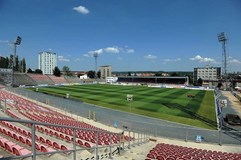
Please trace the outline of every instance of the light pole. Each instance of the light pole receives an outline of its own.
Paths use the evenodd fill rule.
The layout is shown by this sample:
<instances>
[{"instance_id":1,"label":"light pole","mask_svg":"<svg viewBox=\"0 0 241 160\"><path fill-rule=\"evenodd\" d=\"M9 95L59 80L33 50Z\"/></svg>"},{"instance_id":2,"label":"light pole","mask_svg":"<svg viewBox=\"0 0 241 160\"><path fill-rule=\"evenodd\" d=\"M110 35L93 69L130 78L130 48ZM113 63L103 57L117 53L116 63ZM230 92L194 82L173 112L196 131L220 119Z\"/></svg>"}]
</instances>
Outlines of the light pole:
<instances>
[{"instance_id":1,"label":"light pole","mask_svg":"<svg viewBox=\"0 0 241 160\"><path fill-rule=\"evenodd\" d=\"M13 47L14 51L12 63L12 87L14 87L14 68L16 55L16 51L17 45L20 45L21 43L22 38L19 36L17 36L15 42L13 42Z\"/></svg>"},{"instance_id":2,"label":"light pole","mask_svg":"<svg viewBox=\"0 0 241 160\"><path fill-rule=\"evenodd\" d=\"M218 40L221 44L222 43L223 54L222 55L222 67L223 67L222 69L225 82L225 86L227 90L227 57L228 59L227 54L226 45L228 40L224 32L222 32L218 34Z\"/></svg>"},{"instance_id":3,"label":"light pole","mask_svg":"<svg viewBox=\"0 0 241 160\"><path fill-rule=\"evenodd\" d=\"M96 51L93 55L95 59L95 79L97 79L97 63L98 53Z\"/></svg>"}]
</instances>

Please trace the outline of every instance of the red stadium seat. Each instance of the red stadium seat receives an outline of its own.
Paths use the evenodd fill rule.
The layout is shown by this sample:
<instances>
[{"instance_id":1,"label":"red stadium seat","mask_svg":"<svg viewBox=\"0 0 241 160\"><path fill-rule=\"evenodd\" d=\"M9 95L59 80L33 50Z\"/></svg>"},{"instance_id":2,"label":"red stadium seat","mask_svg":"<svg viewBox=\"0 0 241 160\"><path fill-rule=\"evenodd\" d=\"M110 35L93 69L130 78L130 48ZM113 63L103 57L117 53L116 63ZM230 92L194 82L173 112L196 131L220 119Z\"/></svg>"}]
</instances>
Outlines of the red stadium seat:
<instances>
[{"instance_id":1,"label":"red stadium seat","mask_svg":"<svg viewBox=\"0 0 241 160\"><path fill-rule=\"evenodd\" d=\"M14 146L13 149L13 153L18 156L27 155L31 154L32 152L27 149L23 148L24 149L19 149Z\"/></svg>"},{"instance_id":2,"label":"red stadium seat","mask_svg":"<svg viewBox=\"0 0 241 160\"><path fill-rule=\"evenodd\" d=\"M27 138L26 138L25 142L28 146L32 146L32 144L31 139Z\"/></svg>"},{"instance_id":3,"label":"red stadium seat","mask_svg":"<svg viewBox=\"0 0 241 160\"><path fill-rule=\"evenodd\" d=\"M13 152L12 148L14 148L12 147L16 145L17 144L10 141L6 141L8 142L4 142L5 149L9 151L9 152Z\"/></svg>"},{"instance_id":4,"label":"red stadium seat","mask_svg":"<svg viewBox=\"0 0 241 160\"><path fill-rule=\"evenodd\" d=\"M53 144L51 140L47 139L46 140L46 144L50 146L53 146Z\"/></svg>"},{"instance_id":5,"label":"red stadium seat","mask_svg":"<svg viewBox=\"0 0 241 160\"><path fill-rule=\"evenodd\" d=\"M5 148L5 142L6 142L10 141L4 138L1 138L0 141L0 146L4 148Z\"/></svg>"},{"instance_id":6,"label":"red stadium seat","mask_svg":"<svg viewBox=\"0 0 241 160\"><path fill-rule=\"evenodd\" d=\"M60 149L60 145L56 142L53 142L53 147L57 149Z\"/></svg>"},{"instance_id":7,"label":"red stadium seat","mask_svg":"<svg viewBox=\"0 0 241 160\"><path fill-rule=\"evenodd\" d=\"M46 143L46 140L42 137L40 135L39 139L42 143Z\"/></svg>"},{"instance_id":8,"label":"red stadium seat","mask_svg":"<svg viewBox=\"0 0 241 160\"><path fill-rule=\"evenodd\" d=\"M20 135L19 137L19 141L23 143L26 143L26 138Z\"/></svg>"}]
</instances>

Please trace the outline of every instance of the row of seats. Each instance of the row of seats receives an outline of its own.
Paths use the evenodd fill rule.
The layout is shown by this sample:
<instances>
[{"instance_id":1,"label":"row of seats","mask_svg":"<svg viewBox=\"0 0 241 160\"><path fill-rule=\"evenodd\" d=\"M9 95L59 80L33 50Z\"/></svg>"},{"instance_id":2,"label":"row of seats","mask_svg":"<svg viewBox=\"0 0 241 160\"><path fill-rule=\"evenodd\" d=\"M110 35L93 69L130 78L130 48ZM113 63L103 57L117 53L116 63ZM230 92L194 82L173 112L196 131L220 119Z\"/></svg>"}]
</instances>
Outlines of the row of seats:
<instances>
[{"instance_id":1,"label":"row of seats","mask_svg":"<svg viewBox=\"0 0 241 160\"><path fill-rule=\"evenodd\" d=\"M8 139L4 138L1 135L0 137L0 147L6 151L17 156L19 156L28 155L32 153L31 151L13 142Z\"/></svg>"},{"instance_id":2,"label":"row of seats","mask_svg":"<svg viewBox=\"0 0 241 160\"><path fill-rule=\"evenodd\" d=\"M59 139L64 140L68 142L73 142L73 137L71 137L67 135L62 134L46 128L45 129L41 126L38 126L37 124L36 129L39 131L43 133L46 133L47 135L54 136ZM59 142L52 141L43 137L36 135L35 134L35 138L38 142L46 144L48 146L54 147L56 149L65 150L69 150L72 148L69 148L62 144L57 143ZM11 129L18 133L23 135L29 138L31 138L31 134L30 132L13 125L13 124L9 123L11 122L0 121L4 126L6 126ZM78 145L82 147L86 147L89 148L95 145L92 144L89 144L89 143L85 141L81 141L80 139L76 139L77 146ZM17 138L22 140L20 141L23 143L31 141L31 139L27 140L22 138ZM41 148L37 146L40 146L36 144L36 148L38 149ZM25 124L29 127L31 127L31 125ZM5 132L6 132L5 129L2 131ZM10 111L9 109L8 112ZM10 133L9 135L11 135ZM30 144L29 142L28 144Z\"/></svg>"},{"instance_id":3,"label":"row of seats","mask_svg":"<svg viewBox=\"0 0 241 160\"><path fill-rule=\"evenodd\" d=\"M58 77L57 77L53 75L49 75L49 78L56 84L63 84L68 83L65 78L65 77L62 76Z\"/></svg>"},{"instance_id":4,"label":"row of seats","mask_svg":"<svg viewBox=\"0 0 241 160\"><path fill-rule=\"evenodd\" d=\"M37 82L37 84L54 84L54 83L47 75L37 74L26 74L33 79L33 80Z\"/></svg>"},{"instance_id":5,"label":"row of seats","mask_svg":"<svg viewBox=\"0 0 241 160\"><path fill-rule=\"evenodd\" d=\"M16 130L11 130L6 128L2 126L0 126L0 133L1 133L9 137L8 139L12 139L11 138L21 143L28 145L30 147L32 146L31 133L26 131L27 130L21 130L21 128L16 128ZM35 142L36 149L42 152L51 152L56 151L51 147L46 145L41 141L40 140L38 140L43 143L38 143L40 142ZM2 123L8 123L10 122L6 122L2 121ZM14 127L16 127L15 125ZM37 141L37 138L36 139Z\"/></svg>"},{"instance_id":6,"label":"row of seats","mask_svg":"<svg viewBox=\"0 0 241 160\"><path fill-rule=\"evenodd\" d=\"M98 137L98 144L101 145L108 145L112 143L119 143L120 139L119 135L115 134L111 134L111 142L110 139L110 134L108 133L104 130L100 128L95 127L86 123L78 121L70 117L55 111L43 106L41 106L31 101L27 100L23 98L7 92L0 91L0 98L11 100L17 102L17 105L13 103L11 103L13 108L17 107L19 113L28 118L35 121L63 125L71 126L75 127L79 127L88 129L92 129L100 131ZM54 127L47 127L50 129L46 129L42 130L38 128L36 128L40 131L50 135L62 138L66 141L71 141L73 138L73 130L68 128ZM95 132L81 129L77 129L76 132L76 137L80 140L78 140L81 145L81 141L83 141L84 146L92 146L93 143L96 143L97 137ZM128 138L130 137L126 136L124 137L126 141L131 140L133 140L133 138Z\"/></svg>"},{"instance_id":7,"label":"row of seats","mask_svg":"<svg viewBox=\"0 0 241 160\"><path fill-rule=\"evenodd\" d=\"M155 160L153 159L162 160L193 160L191 159L200 160L241 160L241 154L235 153L219 152L215 151L205 150L187 147L184 147L176 145L167 144L163 143L158 143L147 155L146 160Z\"/></svg>"}]
</instances>

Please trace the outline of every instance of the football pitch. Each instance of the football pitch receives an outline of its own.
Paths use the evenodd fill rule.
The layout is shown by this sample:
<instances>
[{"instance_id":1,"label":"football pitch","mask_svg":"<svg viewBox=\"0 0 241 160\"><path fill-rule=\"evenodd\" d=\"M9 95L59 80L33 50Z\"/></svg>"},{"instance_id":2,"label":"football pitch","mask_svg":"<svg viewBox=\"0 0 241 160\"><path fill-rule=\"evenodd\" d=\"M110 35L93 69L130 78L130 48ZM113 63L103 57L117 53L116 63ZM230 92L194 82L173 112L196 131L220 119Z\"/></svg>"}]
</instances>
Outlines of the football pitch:
<instances>
[{"instance_id":1,"label":"football pitch","mask_svg":"<svg viewBox=\"0 0 241 160\"><path fill-rule=\"evenodd\" d=\"M141 86L128 86L110 85L92 84L90 85L83 85L44 87L38 88L38 91L44 93L64 97L69 93L69 98L79 100L96 105L117 110L143 115L150 117L171 121L194 126L211 129L216 129L216 117L214 99L214 95L213 91L198 90L182 89L158 88L153 88ZM127 101L127 94L133 94L133 101ZM186 96L188 95L193 95L193 98ZM35 90L33 87L31 90Z\"/></svg>"}]
</instances>

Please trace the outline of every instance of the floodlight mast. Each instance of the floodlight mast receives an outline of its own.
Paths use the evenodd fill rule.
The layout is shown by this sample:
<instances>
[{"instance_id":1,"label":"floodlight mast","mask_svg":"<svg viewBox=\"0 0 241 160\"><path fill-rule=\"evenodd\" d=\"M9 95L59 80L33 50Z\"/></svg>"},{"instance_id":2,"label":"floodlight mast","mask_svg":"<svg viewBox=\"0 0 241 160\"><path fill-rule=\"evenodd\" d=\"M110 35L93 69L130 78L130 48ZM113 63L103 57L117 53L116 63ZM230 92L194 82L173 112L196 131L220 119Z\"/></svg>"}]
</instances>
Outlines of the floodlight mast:
<instances>
[{"instance_id":1,"label":"floodlight mast","mask_svg":"<svg viewBox=\"0 0 241 160\"><path fill-rule=\"evenodd\" d=\"M95 77L97 80L97 63L98 53L96 51L93 55L95 59Z\"/></svg>"},{"instance_id":2,"label":"floodlight mast","mask_svg":"<svg viewBox=\"0 0 241 160\"><path fill-rule=\"evenodd\" d=\"M218 40L221 44L222 42L222 47L223 51L222 56L222 72L224 73L222 73L224 77L226 84L227 82L227 54L226 47L227 41L228 39L226 37L224 32L222 32L218 34ZM227 85L226 86L227 88Z\"/></svg>"},{"instance_id":3,"label":"floodlight mast","mask_svg":"<svg viewBox=\"0 0 241 160\"><path fill-rule=\"evenodd\" d=\"M13 53L12 67L12 83L11 84L13 88L14 86L14 69L16 56L16 52L17 46L21 44L21 42L22 38L19 36L17 36L15 41L13 43L13 49L14 55Z\"/></svg>"}]
</instances>

